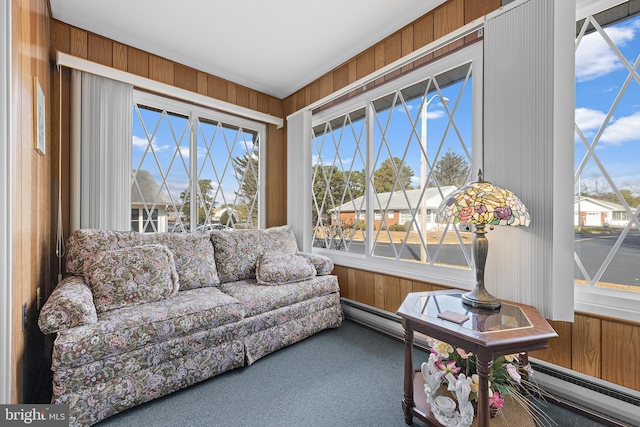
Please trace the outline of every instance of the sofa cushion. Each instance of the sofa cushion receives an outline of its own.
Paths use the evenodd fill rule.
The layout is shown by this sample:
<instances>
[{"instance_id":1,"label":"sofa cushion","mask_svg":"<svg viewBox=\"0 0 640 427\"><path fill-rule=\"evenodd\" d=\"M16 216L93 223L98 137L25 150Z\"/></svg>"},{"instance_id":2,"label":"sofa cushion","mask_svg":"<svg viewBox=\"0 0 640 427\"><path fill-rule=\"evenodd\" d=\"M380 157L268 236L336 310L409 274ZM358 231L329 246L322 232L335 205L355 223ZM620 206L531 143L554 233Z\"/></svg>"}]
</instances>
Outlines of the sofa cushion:
<instances>
[{"instance_id":1,"label":"sofa cushion","mask_svg":"<svg viewBox=\"0 0 640 427\"><path fill-rule=\"evenodd\" d=\"M41 330L44 334L48 334L83 325L97 322L97 313L94 305L92 292L82 277L72 276L65 279L57 285L42 308L39 315L38 324Z\"/></svg>"},{"instance_id":2,"label":"sofa cushion","mask_svg":"<svg viewBox=\"0 0 640 427\"><path fill-rule=\"evenodd\" d=\"M310 278L316 275L316 270L309 260L301 256L293 254L285 254L278 252L267 251L258 258L256 269L256 279L258 284L265 285L278 285L296 282Z\"/></svg>"},{"instance_id":3,"label":"sofa cushion","mask_svg":"<svg viewBox=\"0 0 640 427\"><path fill-rule=\"evenodd\" d=\"M134 232L122 232L107 230L84 229L80 230L76 230L72 233L67 242L66 263L66 270L67 274L85 277L85 263L91 260L97 253L112 250L120 249L129 247L139 245L139 234Z\"/></svg>"},{"instance_id":4,"label":"sofa cushion","mask_svg":"<svg viewBox=\"0 0 640 427\"><path fill-rule=\"evenodd\" d=\"M208 233L150 233L141 235L142 243L152 243L165 245L172 252L180 283L180 291L185 290L219 285L220 281L218 277L214 255L214 249Z\"/></svg>"},{"instance_id":5,"label":"sofa cushion","mask_svg":"<svg viewBox=\"0 0 640 427\"><path fill-rule=\"evenodd\" d=\"M179 292L172 298L146 304L112 310L98 315L98 322L62 331L58 335L54 343L53 356L54 364L51 370L57 370L57 365L71 367L84 365L109 357L130 352L151 344L163 342L169 339L188 335L201 331L212 329L241 320L245 312L243 306L237 299L225 294L215 287L208 287Z\"/></svg>"},{"instance_id":6,"label":"sofa cushion","mask_svg":"<svg viewBox=\"0 0 640 427\"><path fill-rule=\"evenodd\" d=\"M209 239L209 235L205 233L148 233L122 232L106 230L82 229L73 232L67 242L66 271L72 275L85 276L85 268L89 261L99 252L149 244L159 243L168 247L172 252L182 290L208 286L217 286L219 282L215 262L213 248Z\"/></svg>"},{"instance_id":7,"label":"sofa cushion","mask_svg":"<svg viewBox=\"0 0 640 427\"><path fill-rule=\"evenodd\" d=\"M179 288L179 283L172 254L166 246L153 244L108 251L98 253L90 262L86 270L86 280L92 289L94 302L97 312L101 313L114 309L157 301L175 295Z\"/></svg>"},{"instance_id":8,"label":"sofa cushion","mask_svg":"<svg viewBox=\"0 0 640 427\"><path fill-rule=\"evenodd\" d=\"M276 286L256 286L256 279L252 279L220 284L220 290L242 302L244 306L246 313L245 317L249 317L320 296L327 295L333 293L338 293L339 289L337 277L332 275L318 276L303 281Z\"/></svg>"},{"instance_id":9,"label":"sofa cushion","mask_svg":"<svg viewBox=\"0 0 640 427\"><path fill-rule=\"evenodd\" d=\"M289 254L295 254L298 250L297 243L291 226L283 226L260 230L212 230L211 239L214 249L217 270L221 283L250 279L255 279L257 260L265 251L271 251Z\"/></svg>"},{"instance_id":10,"label":"sofa cushion","mask_svg":"<svg viewBox=\"0 0 640 427\"><path fill-rule=\"evenodd\" d=\"M316 270L317 275L326 275L331 274L334 268L334 264L331 258L322 255L310 253L303 252L299 251L297 255L304 257L309 260Z\"/></svg>"}]
</instances>

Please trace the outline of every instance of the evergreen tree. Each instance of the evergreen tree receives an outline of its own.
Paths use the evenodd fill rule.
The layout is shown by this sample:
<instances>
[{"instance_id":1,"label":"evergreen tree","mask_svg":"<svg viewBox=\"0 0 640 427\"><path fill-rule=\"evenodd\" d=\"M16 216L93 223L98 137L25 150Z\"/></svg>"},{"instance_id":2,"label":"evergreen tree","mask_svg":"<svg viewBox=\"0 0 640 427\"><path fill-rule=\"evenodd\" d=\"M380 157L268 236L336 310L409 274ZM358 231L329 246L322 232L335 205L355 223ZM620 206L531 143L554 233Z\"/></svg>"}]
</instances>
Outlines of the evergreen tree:
<instances>
[{"instance_id":1,"label":"evergreen tree","mask_svg":"<svg viewBox=\"0 0 640 427\"><path fill-rule=\"evenodd\" d=\"M413 171L408 165L404 165L399 157L393 157L385 160L381 163L379 168L374 173L374 184L376 192L379 193L412 189L411 183L411 179L414 175ZM395 179L399 176L398 183Z\"/></svg>"},{"instance_id":2,"label":"evergreen tree","mask_svg":"<svg viewBox=\"0 0 640 427\"><path fill-rule=\"evenodd\" d=\"M469 170L469 165L464 156L458 154L449 147L445 154L435 163L433 176L434 174L437 181L440 186L447 186L452 185L458 187L464 186ZM435 187L435 182L430 178L427 187Z\"/></svg>"},{"instance_id":3,"label":"evergreen tree","mask_svg":"<svg viewBox=\"0 0 640 427\"><path fill-rule=\"evenodd\" d=\"M197 223L200 224L204 223L207 217L206 211L210 211L215 207L215 203L213 199L213 187L211 179L202 179L198 181L199 190L198 199L199 197ZM180 193L180 197L182 206L181 212L184 217L190 218L190 188Z\"/></svg>"}]
</instances>

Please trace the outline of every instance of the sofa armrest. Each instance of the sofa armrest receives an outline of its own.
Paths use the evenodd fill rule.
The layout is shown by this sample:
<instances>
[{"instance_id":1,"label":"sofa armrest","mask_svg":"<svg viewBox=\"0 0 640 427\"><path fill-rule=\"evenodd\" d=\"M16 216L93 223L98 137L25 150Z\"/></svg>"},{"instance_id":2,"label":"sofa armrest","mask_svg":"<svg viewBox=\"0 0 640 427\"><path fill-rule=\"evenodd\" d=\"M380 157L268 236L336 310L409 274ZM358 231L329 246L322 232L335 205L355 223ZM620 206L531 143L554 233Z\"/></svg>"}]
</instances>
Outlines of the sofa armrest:
<instances>
[{"instance_id":1,"label":"sofa armrest","mask_svg":"<svg viewBox=\"0 0 640 427\"><path fill-rule=\"evenodd\" d=\"M42 308L39 315L38 324L41 330L45 334L49 334L79 326L97 322L97 315L91 290L82 277L76 276L70 276L58 284Z\"/></svg>"},{"instance_id":2,"label":"sofa armrest","mask_svg":"<svg viewBox=\"0 0 640 427\"><path fill-rule=\"evenodd\" d=\"M329 275L333 271L334 265L333 261L329 258L322 255L309 253L298 251L297 255L301 256L309 260L316 269L318 275Z\"/></svg>"}]
</instances>

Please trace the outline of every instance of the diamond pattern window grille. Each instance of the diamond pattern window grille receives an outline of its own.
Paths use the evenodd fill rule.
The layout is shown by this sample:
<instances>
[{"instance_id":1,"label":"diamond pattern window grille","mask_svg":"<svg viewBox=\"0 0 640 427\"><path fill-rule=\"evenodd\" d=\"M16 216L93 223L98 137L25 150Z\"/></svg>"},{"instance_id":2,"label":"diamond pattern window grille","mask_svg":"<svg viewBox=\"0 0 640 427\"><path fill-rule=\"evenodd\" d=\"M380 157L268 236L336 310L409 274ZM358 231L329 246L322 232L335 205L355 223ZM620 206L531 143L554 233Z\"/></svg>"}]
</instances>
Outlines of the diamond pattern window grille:
<instances>
[{"instance_id":1,"label":"diamond pattern window grille","mask_svg":"<svg viewBox=\"0 0 640 427\"><path fill-rule=\"evenodd\" d=\"M200 115L188 110L180 113L136 103L133 109L132 170L132 209L139 209L141 213L136 227L147 232L183 232L230 228L245 228L254 229L259 227L260 170L259 149L261 142L261 132Z\"/></svg>"},{"instance_id":2,"label":"diamond pattern window grille","mask_svg":"<svg viewBox=\"0 0 640 427\"><path fill-rule=\"evenodd\" d=\"M637 110L640 93L640 17L631 18L603 28L591 15L582 22L576 40L576 118L574 227L576 232L574 245L575 273L576 283L638 291L639 270L633 260L637 261L640 245L640 177L637 166L640 120Z\"/></svg>"},{"instance_id":3,"label":"diamond pattern window grille","mask_svg":"<svg viewBox=\"0 0 640 427\"><path fill-rule=\"evenodd\" d=\"M360 108L314 126L312 138L313 162L313 234L315 246L378 257L469 268L471 263L469 234L452 225L436 224L435 213L442 198L471 179L471 105L472 63L467 63L453 69L369 100L364 99Z\"/></svg>"}]
</instances>

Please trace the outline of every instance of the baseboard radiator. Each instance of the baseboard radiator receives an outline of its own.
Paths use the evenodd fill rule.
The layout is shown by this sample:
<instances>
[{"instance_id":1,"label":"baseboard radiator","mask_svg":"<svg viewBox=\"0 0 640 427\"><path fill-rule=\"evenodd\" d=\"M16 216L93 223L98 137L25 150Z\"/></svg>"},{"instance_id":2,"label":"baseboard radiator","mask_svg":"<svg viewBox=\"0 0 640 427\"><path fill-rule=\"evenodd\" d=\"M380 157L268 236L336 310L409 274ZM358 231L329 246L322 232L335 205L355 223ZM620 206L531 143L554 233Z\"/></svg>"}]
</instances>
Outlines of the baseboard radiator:
<instances>
[{"instance_id":1,"label":"baseboard radiator","mask_svg":"<svg viewBox=\"0 0 640 427\"><path fill-rule=\"evenodd\" d=\"M588 417L610 426L631 426L640 427L640 392L630 389L573 371L535 358L529 358L535 373L534 377L539 386L548 393L555 402L570 409L578 411ZM395 314L366 305L346 298L342 298L342 307L346 318L350 320L402 341L404 337L404 330L401 323L401 318ZM426 336L419 333L414 333L414 344L421 349L427 349Z\"/></svg>"}]
</instances>

